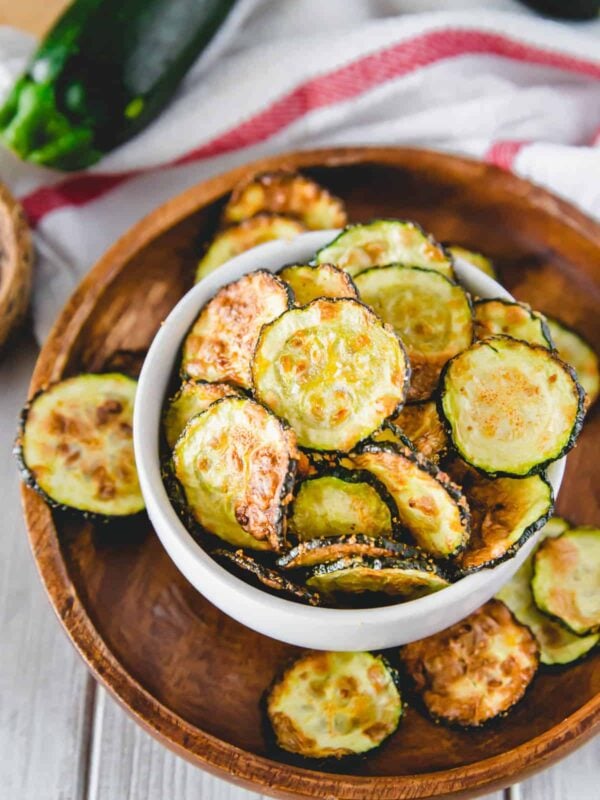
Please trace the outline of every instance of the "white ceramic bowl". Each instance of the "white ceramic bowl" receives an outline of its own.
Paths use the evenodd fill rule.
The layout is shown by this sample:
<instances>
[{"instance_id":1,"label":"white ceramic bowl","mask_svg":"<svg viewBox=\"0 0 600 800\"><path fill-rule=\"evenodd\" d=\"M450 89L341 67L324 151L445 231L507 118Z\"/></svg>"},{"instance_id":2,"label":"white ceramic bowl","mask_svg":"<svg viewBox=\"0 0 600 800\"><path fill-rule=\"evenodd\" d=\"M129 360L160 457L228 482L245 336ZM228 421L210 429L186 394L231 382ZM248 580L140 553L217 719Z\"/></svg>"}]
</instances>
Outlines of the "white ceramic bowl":
<instances>
[{"instance_id":1,"label":"white ceramic bowl","mask_svg":"<svg viewBox=\"0 0 600 800\"><path fill-rule=\"evenodd\" d=\"M184 338L202 307L220 287L258 268L276 271L285 264L306 262L325 244L335 236L336 230L305 233L290 242L273 242L260 246L233 259L193 287L173 309L152 343L140 376L134 415L134 446L139 479L150 519L167 552L182 573L200 593L224 612L243 624L270 637L299 646L340 651L388 648L428 636L458 621L492 597L514 573L531 551L538 537L534 536L513 558L497 566L466 577L445 589L420 599L389 606L356 610L310 607L274 596L235 577L211 558L186 530L170 503L161 478L159 459L159 427L165 394ZM499 284L465 262L458 261L456 271L461 281L473 294L483 297L511 297ZM549 467L548 475L557 496L564 470L564 459Z\"/></svg>"}]
</instances>

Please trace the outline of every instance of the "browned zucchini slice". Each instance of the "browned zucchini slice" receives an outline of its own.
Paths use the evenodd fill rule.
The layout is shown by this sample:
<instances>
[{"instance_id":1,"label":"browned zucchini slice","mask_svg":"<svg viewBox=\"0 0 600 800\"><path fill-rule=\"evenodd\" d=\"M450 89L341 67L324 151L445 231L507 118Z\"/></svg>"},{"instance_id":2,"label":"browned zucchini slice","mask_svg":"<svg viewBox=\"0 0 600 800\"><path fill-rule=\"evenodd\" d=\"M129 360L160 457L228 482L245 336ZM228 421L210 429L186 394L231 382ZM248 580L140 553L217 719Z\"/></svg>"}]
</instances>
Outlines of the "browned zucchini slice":
<instances>
[{"instance_id":1,"label":"browned zucchini slice","mask_svg":"<svg viewBox=\"0 0 600 800\"><path fill-rule=\"evenodd\" d=\"M597 354L581 335L568 327L563 323L555 319L549 318L547 320L551 335L560 358L575 369L578 379L586 393L590 405L595 402L600 393L600 361Z\"/></svg>"},{"instance_id":2,"label":"browned zucchini slice","mask_svg":"<svg viewBox=\"0 0 600 800\"><path fill-rule=\"evenodd\" d=\"M484 477L466 465L454 463L449 468L450 475L461 485L471 512L471 538L466 548L455 558L459 569L466 574L501 562L513 556L528 539L545 524L552 512L554 502L552 487L544 476L538 474L519 479L502 477L494 479Z\"/></svg>"},{"instance_id":3,"label":"browned zucchini slice","mask_svg":"<svg viewBox=\"0 0 600 800\"><path fill-rule=\"evenodd\" d=\"M204 306L184 342L182 358L182 373L190 378L216 382L232 382L245 388L251 385L251 361L261 328L276 318L293 305L288 287L278 278L265 270L257 270L224 287Z\"/></svg>"},{"instance_id":4,"label":"browned zucchini slice","mask_svg":"<svg viewBox=\"0 0 600 800\"><path fill-rule=\"evenodd\" d=\"M502 334L534 344L552 349L554 345L547 321L544 316L525 303L497 298L491 299L477 300L474 305L476 339L481 340L496 335Z\"/></svg>"},{"instance_id":5,"label":"browned zucchini slice","mask_svg":"<svg viewBox=\"0 0 600 800\"><path fill-rule=\"evenodd\" d=\"M341 758L371 751L383 743L397 728L403 713L403 705L398 686L398 676L383 657L366 652L313 652L305 654L293 663L272 685L266 694L266 710L278 747L305 758Z\"/></svg>"},{"instance_id":6,"label":"browned zucchini slice","mask_svg":"<svg viewBox=\"0 0 600 800\"><path fill-rule=\"evenodd\" d=\"M317 230L343 227L348 221L343 201L333 196L319 184L304 175L282 170L255 175L235 188L224 210L224 219L225 223L240 222L263 212L269 212L294 217L300 220L307 228Z\"/></svg>"},{"instance_id":7,"label":"browned zucchini slice","mask_svg":"<svg viewBox=\"0 0 600 800\"><path fill-rule=\"evenodd\" d=\"M534 557L534 572L531 584L535 603L540 610L563 623L572 633L581 636L600 632L600 529L584 526L566 531L556 538L548 538L541 544Z\"/></svg>"},{"instance_id":8,"label":"browned zucchini slice","mask_svg":"<svg viewBox=\"0 0 600 800\"><path fill-rule=\"evenodd\" d=\"M226 397L210 405L208 409L192 418L178 439L173 452L174 474L182 487L190 510L197 522L207 531L234 545L279 551L285 542L285 506L290 502L298 455L294 434L261 405L247 398Z\"/></svg>"},{"instance_id":9,"label":"browned zucchini slice","mask_svg":"<svg viewBox=\"0 0 600 800\"><path fill-rule=\"evenodd\" d=\"M472 265L493 279L498 280L498 275L493 263L489 258L478 252L470 250L461 246L455 245L446 246L446 248L454 258L460 258Z\"/></svg>"},{"instance_id":10,"label":"browned zucchini slice","mask_svg":"<svg viewBox=\"0 0 600 800\"><path fill-rule=\"evenodd\" d=\"M401 525L407 529L417 545L432 556L445 558L456 554L466 547L470 534L470 517L467 502L459 487L455 484L430 461L406 448L402 449L387 443L364 445L359 452L352 455L352 460L356 467L367 470L375 475L385 486L396 504Z\"/></svg>"},{"instance_id":11,"label":"browned zucchini slice","mask_svg":"<svg viewBox=\"0 0 600 800\"><path fill-rule=\"evenodd\" d=\"M190 419L195 415L205 410L210 405L217 400L227 396L239 396L240 392L236 388L224 383L212 383L205 381L198 381L188 380L183 383L175 394L168 402L163 417L163 428L168 446L172 449L181 433Z\"/></svg>"},{"instance_id":12,"label":"browned zucchini slice","mask_svg":"<svg viewBox=\"0 0 600 800\"><path fill-rule=\"evenodd\" d=\"M347 271L353 276L368 268L393 264L401 264L435 270L449 277L454 277L453 263L451 255L416 223L410 221L380 219L367 224L350 225L331 242L316 253L316 263L331 263Z\"/></svg>"},{"instance_id":13,"label":"browned zucchini slice","mask_svg":"<svg viewBox=\"0 0 600 800\"><path fill-rule=\"evenodd\" d=\"M290 240L305 231L305 227L298 221L287 217L273 214L261 214L243 221L217 233L198 265L195 278L197 283L220 266L236 256L259 245L276 240Z\"/></svg>"},{"instance_id":14,"label":"browned zucchini slice","mask_svg":"<svg viewBox=\"0 0 600 800\"><path fill-rule=\"evenodd\" d=\"M449 359L468 347L473 341L473 317L470 299L463 288L435 270L395 265L372 268L355 275L355 282L361 298L366 303L387 323L395 330L406 348L412 371L408 400L417 401L429 398L436 389L442 368Z\"/></svg>"},{"instance_id":15,"label":"browned zucchini slice","mask_svg":"<svg viewBox=\"0 0 600 800\"><path fill-rule=\"evenodd\" d=\"M319 265L293 265L287 266L280 270L278 274L291 288L295 297L296 305L303 306L318 298L358 298L358 293L353 281L348 273L330 264L321 264Z\"/></svg>"},{"instance_id":16,"label":"browned zucchini slice","mask_svg":"<svg viewBox=\"0 0 600 800\"><path fill-rule=\"evenodd\" d=\"M444 369L441 382L440 412L446 419L454 446L463 459L485 473L519 477L542 471L548 464L560 458L574 446L583 422L583 406L584 394L575 377L572 368L562 362L548 349L505 336L495 336L476 343L452 359Z\"/></svg>"},{"instance_id":17,"label":"browned zucchini slice","mask_svg":"<svg viewBox=\"0 0 600 800\"><path fill-rule=\"evenodd\" d=\"M366 592L375 592L410 600L435 592L447 587L449 583L441 568L432 561L421 555L411 555L407 557L372 558L365 556L354 556L341 558L336 561L315 565L306 584L324 596L330 596L339 593L359 594Z\"/></svg>"},{"instance_id":18,"label":"browned zucchini slice","mask_svg":"<svg viewBox=\"0 0 600 800\"><path fill-rule=\"evenodd\" d=\"M245 579L249 577L253 578L255 583L270 589L273 593L314 606L320 605L319 595L303 586L297 585L279 572L262 564L241 550L233 551L222 549L215 549L211 554L216 560L233 567L233 571Z\"/></svg>"},{"instance_id":19,"label":"browned zucchini slice","mask_svg":"<svg viewBox=\"0 0 600 800\"><path fill-rule=\"evenodd\" d=\"M403 406L402 412L391 420L409 440L417 451L435 463L446 455L449 445L447 433L438 412L436 403L432 400Z\"/></svg>"},{"instance_id":20,"label":"browned zucchini slice","mask_svg":"<svg viewBox=\"0 0 600 800\"><path fill-rule=\"evenodd\" d=\"M262 328L252 364L253 385L257 398L290 424L297 434L299 445L317 450L347 451L380 427L384 420L398 410L405 397L410 371L403 348L395 334L368 308L355 299L316 299L306 306L288 311Z\"/></svg>"},{"instance_id":21,"label":"browned zucchini slice","mask_svg":"<svg viewBox=\"0 0 600 800\"><path fill-rule=\"evenodd\" d=\"M466 727L477 727L505 713L522 698L537 670L539 658L537 643L528 628L517 621L506 606L498 600L491 600L461 621L437 634L404 646L400 653L401 659L429 713L437 720Z\"/></svg>"},{"instance_id":22,"label":"browned zucchini slice","mask_svg":"<svg viewBox=\"0 0 600 800\"><path fill-rule=\"evenodd\" d=\"M39 493L51 507L77 510L86 516L101 521L136 514L144 509L144 502L139 485L133 452L132 431L133 408L137 382L128 376L118 373L88 374L75 376L56 383L39 393L25 406L15 450L25 482Z\"/></svg>"},{"instance_id":23,"label":"browned zucchini slice","mask_svg":"<svg viewBox=\"0 0 600 800\"><path fill-rule=\"evenodd\" d=\"M293 569L303 567L308 567L337 560L343 557L365 555L373 558L386 557L393 557L404 558L418 555L416 550L403 543L380 537L376 537L360 534L352 534L307 540L302 542L287 553L280 557L277 562L278 566L287 569Z\"/></svg>"}]
</instances>

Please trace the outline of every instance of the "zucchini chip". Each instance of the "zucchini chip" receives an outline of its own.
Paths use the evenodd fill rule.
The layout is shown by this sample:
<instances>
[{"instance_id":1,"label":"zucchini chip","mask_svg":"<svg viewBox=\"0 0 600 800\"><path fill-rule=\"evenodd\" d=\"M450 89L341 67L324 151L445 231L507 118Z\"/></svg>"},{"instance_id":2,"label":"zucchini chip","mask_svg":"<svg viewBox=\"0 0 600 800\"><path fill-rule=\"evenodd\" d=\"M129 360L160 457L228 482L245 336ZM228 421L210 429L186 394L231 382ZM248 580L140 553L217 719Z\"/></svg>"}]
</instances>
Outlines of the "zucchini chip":
<instances>
[{"instance_id":1,"label":"zucchini chip","mask_svg":"<svg viewBox=\"0 0 600 800\"><path fill-rule=\"evenodd\" d=\"M343 227L347 221L347 216L343 201L333 196L319 184L304 175L282 170L255 175L235 188L224 210L224 222L229 223L240 222L263 212L269 212L281 215L286 215L299 219L307 228L317 230Z\"/></svg>"},{"instance_id":2,"label":"zucchini chip","mask_svg":"<svg viewBox=\"0 0 600 800\"><path fill-rule=\"evenodd\" d=\"M554 343L546 320L539 312L532 310L528 304L520 302L501 299L485 299L475 301L474 308L476 338L480 340L496 335L502 334L534 344L553 349Z\"/></svg>"},{"instance_id":3,"label":"zucchini chip","mask_svg":"<svg viewBox=\"0 0 600 800\"><path fill-rule=\"evenodd\" d=\"M366 224L350 225L330 243L316 253L316 263L331 263L348 272L353 276L362 271L372 267L383 266L396 263L438 271L450 278L454 277L452 257L430 236L415 222L383 219Z\"/></svg>"},{"instance_id":4,"label":"zucchini chip","mask_svg":"<svg viewBox=\"0 0 600 800\"><path fill-rule=\"evenodd\" d=\"M534 573L531 584L535 603L540 610L563 623L570 631L580 636L600 632L600 529L589 527L579 527L567 531L555 538L548 538L541 545L534 556Z\"/></svg>"},{"instance_id":5,"label":"zucchini chip","mask_svg":"<svg viewBox=\"0 0 600 800\"><path fill-rule=\"evenodd\" d=\"M372 558L389 557L405 558L409 555L413 557L418 554L416 550L402 543L379 537L375 537L358 534L351 534L310 540L302 542L287 553L279 558L277 562L278 566L287 569L302 568L335 561L341 558L365 555Z\"/></svg>"},{"instance_id":6,"label":"zucchini chip","mask_svg":"<svg viewBox=\"0 0 600 800\"><path fill-rule=\"evenodd\" d=\"M407 447L412 450L416 451L416 448L411 440L401 431L399 427L390 420L386 420L382 428L374 433L369 437L369 441L377 443L391 443L400 447Z\"/></svg>"},{"instance_id":7,"label":"zucchini chip","mask_svg":"<svg viewBox=\"0 0 600 800\"><path fill-rule=\"evenodd\" d=\"M297 585L279 572L261 564L252 557L246 554L241 550L233 551L222 549L213 550L211 554L217 561L233 568L235 572L243 578L251 577L257 585L270 589L274 594L279 595L314 606L320 605L320 599L318 594L302 586Z\"/></svg>"},{"instance_id":8,"label":"zucchini chip","mask_svg":"<svg viewBox=\"0 0 600 800\"><path fill-rule=\"evenodd\" d=\"M292 305L289 288L277 277L264 270L257 270L220 289L212 299L204 306L184 342L182 358L182 371L187 377L217 382L232 382L248 389L251 382L251 360L262 326L274 320Z\"/></svg>"},{"instance_id":9,"label":"zucchini chip","mask_svg":"<svg viewBox=\"0 0 600 800\"><path fill-rule=\"evenodd\" d=\"M392 326L405 346L412 369L412 375L408 398L409 402L428 399L436 389L442 368L449 359L470 346L474 334L472 309L469 297L463 288L438 272L420 268L392 265L384 267L372 268L355 275L355 282L361 298L366 303L387 323Z\"/></svg>"},{"instance_id":10,"label":"zucchini chip","mask_svg":"<svg viewBox=\"0 0 600 800\"><path fill-rule=\"evenodd\" d=\"M231 226L217 233L197 266L195 281L197 283L220 266L238 255L259 245L276 240L290 240L306 230L299 221L283 216L265 213Z\"/></svg>"},{"instance_id":11,"label":"zucchini chip","mask_svg":"<svg viewBox=\"0 0 600 800\"><path fill-rule=\"evenodd\" d=\"M529 629L517 621L507 607L499 600L491 600L461 621L437 634L404 646L400 652L402 662L433 719L466 727L477 727L505 713L522 698L538 668L539 655L536 641Z\"/></svg>"},{"instance_id":12,"label":"zucchini chip","mask_svg":"<svg viewBox=\"0 0 600 800\"><path fill-rule=\"evenodd\" d=\"M217 400L227 396L240 396L239 390L228 384L188 380L183 383L176 393L168 402L163 417L163 428L168 447L172 449L181 433L190 419L197 414L205 410L210 405Z\"/></svg>"},{"instance_id":13,"label":"zucchini chip","mask_svg":"<svg viewBox=\"0 0 600 800\"><path fill-rule=\"evenodd\" d=\"M463 459L483 472L494 475L523 476L538 472L565 454L574 446L583 422L583 391L577 382L572 369L547 349L505 336L496 336L476 343L452 359L444 369L441 382L440 412L446 419L454 446Z\"/></svg>"},{"instance_id":14,"label":"zucchini chip","mask_svg":"<svg viewBox=\"0 0 600 800\"><path fill-rule=\"evenodd\" d=\"M383 483L396 504L401 525L408 530L416 544L433 557L447 558L460 552L467 544L470 534L470 517L467 502L459 487L450 481L449 477L421 455L413 452L407 448L402 449L390 444L365 444L358 453L352 455L352 460L356 467L369 471Z\"/></svg>"},{"instance_id":15,"label":"zucchini chip","mask_svg":"<svg viewBox=\"0 0 600 800\"><path fill-rule=\"evenodd\" d=\"M81 511L86 516L102 520L136 514L144 509L144 502L138 482L133 450L132 433L133 404L138 382L120 373L82 374L56 383L36 395L25 407L15 450L25 482L39 493L51 507Z\"/></svg>"},{"instance_id":16,"label":"zucchini chip","mask_svg":"<svg viewBox=\"0 0 600 800\"><path fill-rule=\"evenodd\" d=\"M178 439L173 452L173 471L184 492L189 509L198 523L207 531L234 545L279 551L285 542L285 520L284 507L290 502L298 455L294 434L261 405L247 398L226 397L210 405L208 409L192 418Z\"/></svg>"},{"instance_id":17,"label":"zucchini chip","mask_svg":"<svg viewBox=\"0 0 600 800\"><path fill-rule=\"evenodd\" d=\"M384 486L370 472L338 468L332 473L308 478L300 484L292 505L289 517L289 531L302 541L345 534L363 534L370 537L391 535L395 527L397 512L395 505Z\"/></svg>"},{"instance_id":18,"label":"zucchini chip","mask_svg":"<svg viewBox=\"0 0 600 800\"><path fill-rule=\"evenodd\" d=\"M265 700L266 712L278 746L282 749L305 758L341 758L371 751L396 731L403 713L403 707L396 674L383 657L366 652L334 652L312 651L301 656L272 685L267 692Z\"/></svg>"},{"instance_id":19,"label":"zucchini chip","mask_svg":"<svg viewBox=\"0 0 600 800\"><path fill-rule=\"evenodd\" d=\"M352 279L348 273L329 264L322 264L318 265L292 265L284 267L278 274L291 288L295 297L296 305L303 306L318 298L358 298L358 293Z\"/></svg>"},{"instance_id":20,"label":"zucchini chip","mask_svg":"<svg viewBox=\"0 0 600 800\"><path fill-rule=\"evenodd\" d=\"M547 320L551 335L560 358L575 369L578 379L586 393L590 405L595 402L600 393L600 362L597 354L585 340L577 333L555 319L548 318Z\"/></svg>"},{"instance_id":21,"label":"zucchini chip","mask_svg":"<svg viewBox=\"0 0 600 800\"><path fill-rule=\"evenodd\" d=\"M485 478L467 465L454 465L449 468L450 473L461 485L471 512L471 537L467 546L455 560L462 574L466 574L495 565L509 558L537 531L542 527L552 513L554 497L551 486L544 476L536 474L523 478Z\"/></svg>"},{"instance_id":22,"label":"zucchini chip","mask_svg":"<svg viewBox=\"0 0 600 800\"><path fill-rule=\"evenodd\" d=\"M498 275L493 263L489 258L478 252L470 250L458 245L451 245L446 248L454 258L460 258L495 280L498 280Z\"/></svg>"},{"instance_id":23,"label":"zucchini chip","mask_svg":"<svg viewBox=\"0 0 600 800\"><path fill-rule=\"evenodd\" d=\"M531 580L533 576L533 555L531 555L507 584L495 596L507 605L518 620L529 627L536 639L540 649L540 662L545 665L562 665L574 662L586 655L600 640L600 633L578 636L569 631L561 624L538 610L535 604L531 588ZM554 538L569 528L568 523L558 517L552 517L540 532L542 540L550 537Z\"/></svg>"},{"instance_id":24,"label":"zucchini chip","mask_svg":"<svg viewBox=\"0 0 600 800\"><path fill-rule=\"evenodd\" d=\"M420 555L405 557L373 558L365 556L344 557L333 562L315 565L307 581L307 586L326 596L342 593L358 594L366 592L375 592L410 600L427 595L447 587L449 583L441 569L433 562Z\"/></svg>"},{"instance_id":25,"label":"zucchini chip","mask_svg":"<svg viewBox=\"0 0 600 800\"><path fill-rule=\"evenodd\" d=\"M316 299L306 306L288 311L262 329L252 364L253 384L257 398L293 427L302 446L317 450L347 451L380 427L386 418L397 411L404 400L410 375L410 369L401 343L392 331L368 308L355 299Z\"/></svg>"},{"instance_id":26,"label":"zucchini chip","mask_svg":"<svg viewBox=\"0 0 600 800\"><path fill-rule=\"evenodd\" d=\"M427 401L408 405L403 408L399 415L393 418L392 423L407 437L418 452L435 463L445 456L449 446L448 436L434 401Z\"/></svg>"}]
</instances>

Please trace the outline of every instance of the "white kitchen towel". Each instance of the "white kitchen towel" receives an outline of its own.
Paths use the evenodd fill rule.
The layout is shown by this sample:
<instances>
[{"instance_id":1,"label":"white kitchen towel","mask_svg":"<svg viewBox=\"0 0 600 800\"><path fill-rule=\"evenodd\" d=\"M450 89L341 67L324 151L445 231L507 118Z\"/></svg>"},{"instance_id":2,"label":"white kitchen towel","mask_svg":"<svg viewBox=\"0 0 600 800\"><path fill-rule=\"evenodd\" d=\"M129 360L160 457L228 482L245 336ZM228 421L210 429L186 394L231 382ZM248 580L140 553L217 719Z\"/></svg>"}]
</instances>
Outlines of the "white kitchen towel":
<instances>
[{"instance_id":1,"label":"white kitchen towel","mask_svg":"<svg viewBox=\"0 0 600 800\"><path fill-rule=\"evenodd\" d=\"M494 6L514 12L524 7L512 0L493 3L421 0L241 0L235 15L209 54L194 66L171 105L148 129L85 173L68 176L20 163L8 152L0 152L0 174L21 200L34 227L38 251L33 306L35 331L41 342L75 284L109 245L134 222L174 194L216 173L266 154L324 145L393 144L420 146L484 158L553 190L600 218L600 22L568 26L531 15L480 10ZM5 92L34 45L29 37L7 28L0 30L0 94ZM405 14L418 8L447 10Z\"/></svg>"}]
</instances>

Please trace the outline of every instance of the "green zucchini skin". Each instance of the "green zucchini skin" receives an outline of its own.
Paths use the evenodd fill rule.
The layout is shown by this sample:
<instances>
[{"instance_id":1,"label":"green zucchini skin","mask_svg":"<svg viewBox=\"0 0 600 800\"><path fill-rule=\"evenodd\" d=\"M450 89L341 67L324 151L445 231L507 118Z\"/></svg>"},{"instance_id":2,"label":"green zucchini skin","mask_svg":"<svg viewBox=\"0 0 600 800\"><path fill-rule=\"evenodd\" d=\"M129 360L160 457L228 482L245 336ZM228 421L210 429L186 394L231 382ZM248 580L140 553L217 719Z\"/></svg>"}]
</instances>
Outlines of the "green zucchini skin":
<instances>
[{"instance_id":1,"label":"green zucchini skin","mask_svg":"<svg viewBox=\"0 0 600 800\"><path fill-rule=\"evenodd\" d=\"M583 21L588 20L592 20L600 14L600 0L523 0L524 3L543 15L560 19Z\"/></svg>"},{"instance_id":2,"label":"green zucchini skin","mask_svg":"<svg viewBox=\"0 0 600 800\"><path fill-rule=\"evenodd\" d=\"M474 300L475 330L477 339L481 340L487 337L486 335L480 336L480 332L481 323L477 316L478 308L482 308L491 303L496 303L508 308L515 307L522 309L524 313L528 313L531 321L538 323L541 336L550 350L556 350L555 346L547 320L542 314L537 312L526 304L518 301L512 301L505 298L486 298ZM538 344L543 346L543 342L531 342L523 337L525 341L529 341L532 344ZM508 333L506 335L512 336L514 334Z\"/></svg>"},{"instance_id":3,"label":"green zucchini skin","mask_svg":"<svg viewBox=\"0 0 600 800\"><path fill-rule=\"evenodd\" d=\"M230 12L236 0L75 0L54 25L34 55L24 75L18 79L0 113L0 137L22 160L67 171L88 167L112 149L134 136L159 114L171 98L183 77Z\"/></svg>"}]
</instances>

